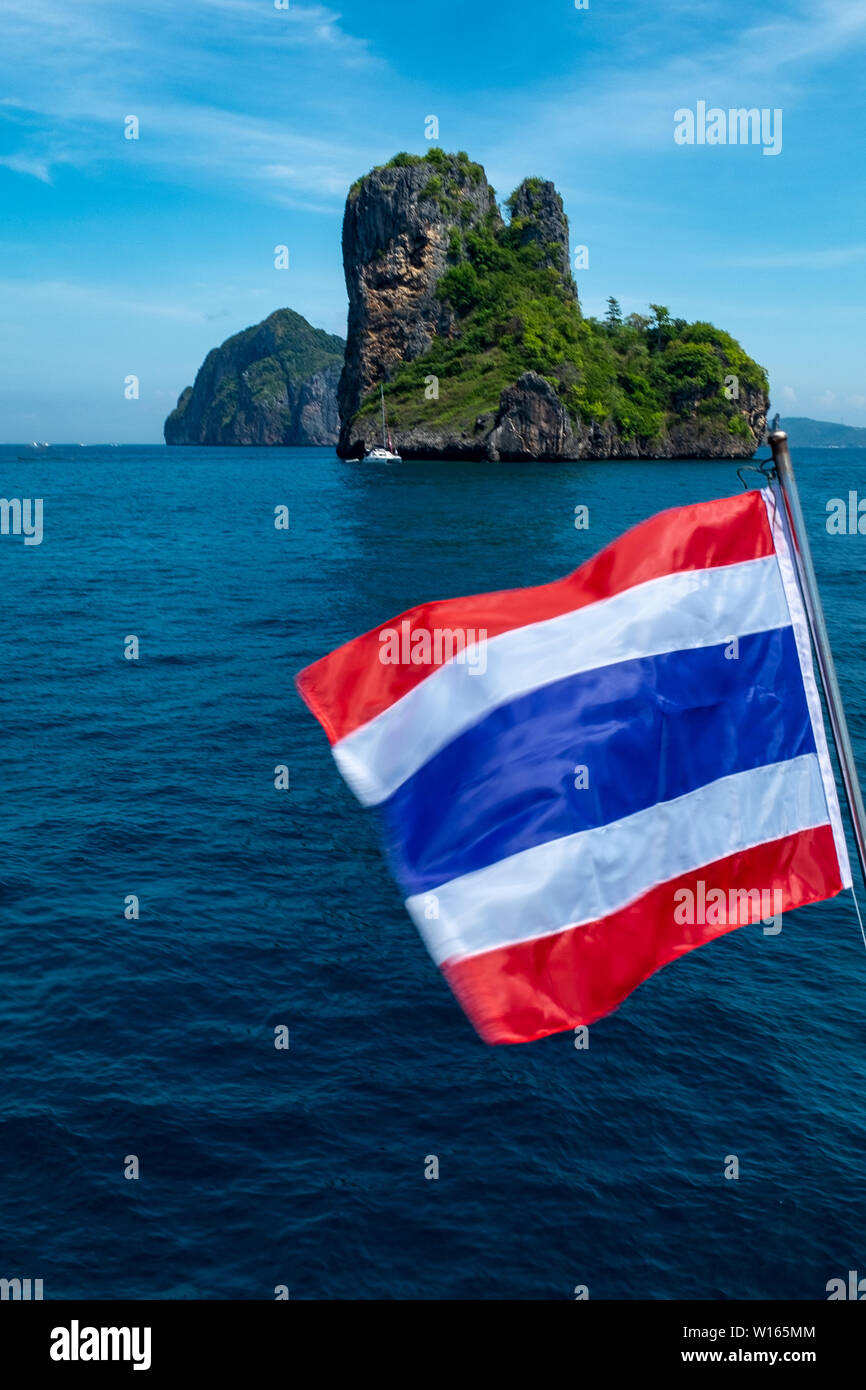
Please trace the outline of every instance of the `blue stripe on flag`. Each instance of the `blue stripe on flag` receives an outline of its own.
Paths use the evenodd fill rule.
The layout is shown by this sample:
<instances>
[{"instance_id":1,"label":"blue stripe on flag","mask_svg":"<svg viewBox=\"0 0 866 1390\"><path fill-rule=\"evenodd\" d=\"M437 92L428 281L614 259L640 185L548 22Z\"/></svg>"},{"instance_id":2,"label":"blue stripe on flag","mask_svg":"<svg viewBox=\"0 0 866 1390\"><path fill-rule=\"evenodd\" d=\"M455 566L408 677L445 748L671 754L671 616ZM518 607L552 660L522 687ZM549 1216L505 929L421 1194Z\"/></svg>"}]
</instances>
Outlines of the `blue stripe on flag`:
<instances>
[{"instance_id":1,"label":"blue stripe on flag","mask_svg":"<svg viewBox=\"0 0 866 1390\"><path fill-rule=\"evenodd\" d=\"M785 627L740 638L738 659L725 658L725 645L691 649L609 665L553 682L499 707L432 757L378 808L392 870L407 896L430 891L443 883L541 843L612 822L725 777L816 751L792 628ZM575 768L588 768L588 788L575 788Z\"/></svg>"}]
</instances>

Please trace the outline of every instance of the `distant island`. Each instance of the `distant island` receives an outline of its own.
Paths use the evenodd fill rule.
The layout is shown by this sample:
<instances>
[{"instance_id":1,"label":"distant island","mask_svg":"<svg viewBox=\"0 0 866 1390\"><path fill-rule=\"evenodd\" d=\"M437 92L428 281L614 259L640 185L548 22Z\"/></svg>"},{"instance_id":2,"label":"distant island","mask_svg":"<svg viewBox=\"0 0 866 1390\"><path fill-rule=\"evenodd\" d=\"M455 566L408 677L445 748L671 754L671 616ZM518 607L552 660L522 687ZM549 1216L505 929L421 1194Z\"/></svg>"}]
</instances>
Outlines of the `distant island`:
<instances>
[{"instance_id":1,"label":"distant island","mask_svg":"<svg viewBox=\"0 0 866 1390\"><path fill-rule=\"evenodd\" d=\"M333 445L338 441L339 423L336 390L344 359L345 340L314 327L291 309L278 309L261 323L234 335L208 354L192 386L185 388L163 428L168 445Z\"/></svg>"},{"instance_id":2,"label":"distant island","mask_svg":"<svg viewBox=\"0 0 866 1390\"><path fill-rule=\"evenodd\" d=\"M866 448L866 428L849 426L839 423L817 420L806 417L788 417L781 421L780 425L788 434L791 447Z\"/></svg>"},{"instance_id":3,"label":"distant island","mask_svg":"<svg viewBox=\"0 0 866 1390\"><path fill-rule=\"evenodd\" d=\"M212 350L164 425L167 444L335 444L341 457L357 458L382 441L379 386L383 388L393 446L403 457L514 460L722 457L749 458L766 435L768 376L732 336L708 322L687 322L659 303L625 317L612 296L604 320L583 317L571 268L568 225L561 198L551 182L527 177L505 202L506 221L483 169L465 153L449 154L434 146L423 156L401 153L356 181L347 194L341 245L349 303L347 341L316 328L287 308Z\"/></svg>"}]
</instances>

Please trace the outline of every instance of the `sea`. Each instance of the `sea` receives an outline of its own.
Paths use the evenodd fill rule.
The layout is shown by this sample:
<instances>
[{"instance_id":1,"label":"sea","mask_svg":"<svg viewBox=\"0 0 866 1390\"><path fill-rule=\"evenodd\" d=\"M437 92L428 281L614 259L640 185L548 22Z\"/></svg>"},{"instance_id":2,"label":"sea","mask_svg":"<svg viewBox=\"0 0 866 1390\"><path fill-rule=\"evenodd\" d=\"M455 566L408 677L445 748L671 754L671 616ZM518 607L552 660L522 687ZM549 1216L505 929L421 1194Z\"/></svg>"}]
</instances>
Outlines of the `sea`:
<instances>
[{"instance_id":1,"label":"sea","mask_svg":"<svg viewBox=\"0 0 866 1390\"><path fill-rule=\"evenodd\" d=\"M374 824L339 777L323 733L294 690L295 673L339 644L424 600L547 582L568 572L624 530L662 508L738 493L743 485L731 461L360 465L323 450L29 445L0 448L4 497L43 499L42 543L0 534L0 1049L0 1277L42 1279L44 1299L575 1299L826 1299L827 1281L866 1271L866 953L851 894L786 915L778 935L743 927L659 971L590 1032L584 1049L569 1031L523 1046L489 1047L478 1039L425 950L380 857ZM866 495L866 450L799 450L795 463L855 748L866 773L866 535L827 532L828 501Z\"/></svg>"}]
</instances>

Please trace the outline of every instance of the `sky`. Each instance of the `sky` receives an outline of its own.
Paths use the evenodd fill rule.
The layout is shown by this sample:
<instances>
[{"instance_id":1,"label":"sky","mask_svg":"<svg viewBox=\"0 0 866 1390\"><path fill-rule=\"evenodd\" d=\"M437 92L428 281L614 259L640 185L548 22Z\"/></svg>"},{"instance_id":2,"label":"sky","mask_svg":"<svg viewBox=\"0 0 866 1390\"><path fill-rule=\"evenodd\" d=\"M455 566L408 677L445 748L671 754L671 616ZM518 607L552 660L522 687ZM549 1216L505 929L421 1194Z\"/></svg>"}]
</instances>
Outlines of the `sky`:
<instances>
[{"instance_id":1,"label":"sky","mask_svg":"<svg viewBox=\"0 0 866 1390\"><path fill-rule=\"evenodd\" d=\"M733 334L770 373L772 410L866 426L866 190L864 186L866 9L865 0L591 0L579 10L574 1L349 0L339 8L287 0L0 0L0 442L154 442L162 439L162 422L211 346L288 305L330 332L345 333L347 303L340 251L341 214L350 182L400 150L467 150L503 198L528 174L553 180L564 198L573 247L586 246L589 266L575 272L584 313L602 316L610 294L630 313L661 302L679 317L710 320ZM677 144L676 111L706 107L781 110L782 148L775 156L752 144ZM277 245L289 247L289 269L274 268ZM427 140L428 116L439 119L439 140ZM139 399L126 398L128 376L139 378ZM129 116L137 116L139 139L125 139Z\"/></svg>"}]
</instances>

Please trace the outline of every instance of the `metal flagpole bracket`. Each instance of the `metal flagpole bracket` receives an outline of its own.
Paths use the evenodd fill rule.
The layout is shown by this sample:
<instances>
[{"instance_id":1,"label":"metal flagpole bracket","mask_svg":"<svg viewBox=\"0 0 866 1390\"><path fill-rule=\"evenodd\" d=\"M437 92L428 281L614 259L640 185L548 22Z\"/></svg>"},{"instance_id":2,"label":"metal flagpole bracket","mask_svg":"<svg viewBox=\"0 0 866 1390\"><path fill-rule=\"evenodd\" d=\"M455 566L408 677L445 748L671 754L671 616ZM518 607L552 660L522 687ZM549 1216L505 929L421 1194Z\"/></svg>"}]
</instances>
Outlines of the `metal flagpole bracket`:
<instances>
[{"instance_id":1,"label":"metal flagpole bracket","mask_svg":"<svg viewBox=\"0 0 866 1390\"><path fill-rule=\"evenodd\" d=\"M801 591L826 702L846 799L851 819L862 875L866 883L866 816L849 732L810 550L806 527L789 450L787 433L776 429L768 437L773 459L774 490L778 490L782 522L788 534L791 553Z\"/></svg>"}]
</instances>

